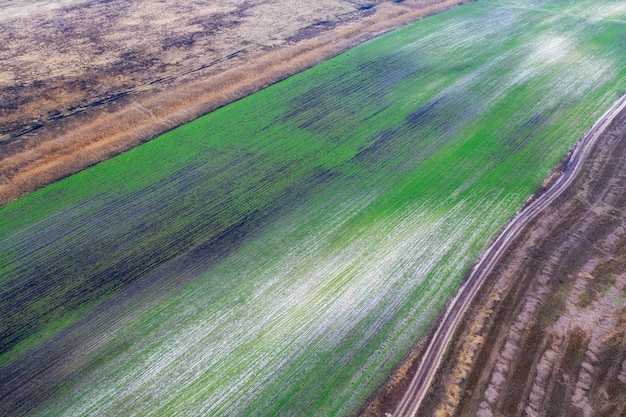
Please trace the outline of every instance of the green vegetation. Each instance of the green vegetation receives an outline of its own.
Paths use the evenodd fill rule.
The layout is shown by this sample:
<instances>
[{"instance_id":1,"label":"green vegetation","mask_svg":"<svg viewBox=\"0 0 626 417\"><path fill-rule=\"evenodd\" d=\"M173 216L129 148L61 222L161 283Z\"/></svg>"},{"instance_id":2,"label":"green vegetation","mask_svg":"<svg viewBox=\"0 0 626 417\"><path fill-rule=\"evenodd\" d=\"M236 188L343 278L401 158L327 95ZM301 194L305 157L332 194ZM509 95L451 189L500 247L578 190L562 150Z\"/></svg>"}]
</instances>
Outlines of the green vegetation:
<instances>
[{"instance_id":1,"label":"green vegetation","mask_svg":"<svg viewBox=\"0 0 626 417\"><path fill-rule=\"evenodd\" d=\"M195 121L120 156L0 208L1 366L0 411L52 415L347 415L354 412L401 359L438 312L476 257L576 140L626 88L623 9L617 1L587 1L572 7L566 2L484 1L412 24ZM34 385L22 384L40 372Z\"/></svg>"}]
</instances>

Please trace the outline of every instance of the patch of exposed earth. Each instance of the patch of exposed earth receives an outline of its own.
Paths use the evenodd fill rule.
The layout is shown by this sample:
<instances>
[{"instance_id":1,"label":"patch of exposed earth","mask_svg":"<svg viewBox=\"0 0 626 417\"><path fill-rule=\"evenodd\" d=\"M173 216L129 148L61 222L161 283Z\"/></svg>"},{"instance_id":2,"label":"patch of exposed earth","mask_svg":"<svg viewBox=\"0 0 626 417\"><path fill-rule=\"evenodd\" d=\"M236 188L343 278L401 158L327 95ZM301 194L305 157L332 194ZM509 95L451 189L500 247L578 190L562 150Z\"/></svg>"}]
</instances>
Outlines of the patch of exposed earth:
<instances>
[{"instance_id":1,"label":"patch of exposed earth","mask_svg":"<svg viewBox=\"0 0 626 417\"><path fill-rule=\"evenodd\" d=\"M470 1L438 0L324 0L313 2L301 0L241 0L180 2L171 0L13 0L0 5L0 204L117 154L174 127L322 61L359 43L421 17Z\"/></svg>"},{"instance_id":2,"label":"patch of exposed earth","mask_svg":"<svg viewBox=\"0 0 626 417\"><path fill-rule=\"evenodd\" d=\"M626 110L622 112L596 145L579 178L566 191L526 228L490 276L468 311L441 365L429 394L417 415L424 416L542 416L617 417L626 415L626 171ZM386 416L400 398L411 376L411 369L418 361L422 342L378 394L363 415L370 416Z\"/></svg>"}]
</instances>

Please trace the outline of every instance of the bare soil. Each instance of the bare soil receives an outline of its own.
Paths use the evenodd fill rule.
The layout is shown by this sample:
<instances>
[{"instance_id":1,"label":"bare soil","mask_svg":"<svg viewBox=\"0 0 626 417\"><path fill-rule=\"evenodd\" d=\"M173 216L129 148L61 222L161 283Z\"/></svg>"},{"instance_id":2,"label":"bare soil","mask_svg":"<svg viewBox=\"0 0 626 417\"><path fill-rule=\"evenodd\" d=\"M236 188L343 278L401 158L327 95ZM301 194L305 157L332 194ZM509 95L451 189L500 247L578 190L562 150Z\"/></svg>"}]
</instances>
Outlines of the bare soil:
<instances>
[{"instance_id":1,"label":"bare soil","mask_svg":"<svg viewBox=\"0 0 626 417\"><path fill-rule=\"evenodd\" d=\"M442 363L426 400L419 412L419 416L617 416L626 416L626 174L623 169L626 164L626 110L622 112L595 146L581 174L574 184L525 229L491 275L468 311ZM381 416L392 413L411 376L405 369L418 362L423 340L379 393L362 415Z\"/></svg>"},{"instance_id":2,"label":"bare soil","mask_svg":"<svg viewBox=\"0 0 626 417\"><path fill-rule=\"evenodd\" d=\"M241 0L180 2L172 0L14 0L0 4L0 205L4 203L131 148L172 128L305 69L368 39L422 17L471 1L445 0L323 0L312 2L301 0Z\"/></svg>"}]
</instances>

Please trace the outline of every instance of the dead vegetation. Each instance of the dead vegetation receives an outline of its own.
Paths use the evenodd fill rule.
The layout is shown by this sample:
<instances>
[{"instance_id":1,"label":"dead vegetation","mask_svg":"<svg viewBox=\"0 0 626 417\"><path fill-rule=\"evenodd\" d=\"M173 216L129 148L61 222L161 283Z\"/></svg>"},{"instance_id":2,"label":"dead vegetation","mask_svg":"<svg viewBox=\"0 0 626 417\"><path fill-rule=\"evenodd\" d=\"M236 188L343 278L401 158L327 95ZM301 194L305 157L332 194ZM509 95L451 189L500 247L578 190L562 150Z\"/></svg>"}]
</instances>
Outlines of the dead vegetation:
<instances>
[{"instance_id":1,"label":"dead vegetation","mask_svg":"<svg viewBox=\"0 0 626 417\"><path fill-rule=\"evenodd\" d=\"M52 16L36 13L30 18L12 16L5 10L4 29L0 33L7 46L0 53L0 86L4 99L0 120L3 135L0 139L0 205L89 166L123 152L172 128L314 65L368 39L417 19L471 1L447 0L417 0L400 2L374 2L329 0L307 8L305 1L299 8L307 12L298 16L298 8L288 2L248 2L233 0L224 4L217 10L204 10L204 20L187 10L196 23L181 27L168 2L156 8L162 12L153 23L162 31L146 36L152 47L137 39L136 31L141 29L141 5L150 11L151 0L131 6L116 2L77 2L72 6L52 8ZM99 29L83 16L80 24L71 26L69 18L53 25L50 19L68 14L92 16L83 9L98 6L98 11L115 17L127 32L116 32L98 16L103 26ZM47 24L56 37L69 36L62 45L46 45L46 39L38 38L36 32ZM275 22L270 15L285 12L278 5L291 4L288 22L271 31ZM76 57L72 47L89 42L82 56ZM40 46L39 54L25 51L35 42ZM77 76L72 76L66 66L76 63ZM25 33L10 30L17 27L31 28ZM17 57L25 59L26 64L19 68ZM110 36L119 36L115 44ZM117 44L121 49L111 50Z\"/></svg>"}]
</instances>

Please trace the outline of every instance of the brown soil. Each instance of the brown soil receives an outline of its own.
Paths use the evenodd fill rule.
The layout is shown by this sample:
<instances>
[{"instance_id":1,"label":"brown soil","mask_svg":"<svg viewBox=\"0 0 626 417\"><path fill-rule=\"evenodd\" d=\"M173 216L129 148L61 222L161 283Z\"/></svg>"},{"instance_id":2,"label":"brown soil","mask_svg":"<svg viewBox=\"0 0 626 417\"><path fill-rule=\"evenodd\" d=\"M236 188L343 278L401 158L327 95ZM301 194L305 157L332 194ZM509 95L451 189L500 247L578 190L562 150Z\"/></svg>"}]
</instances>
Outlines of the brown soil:
<instances>
[{"instance_id":1,"label":"brown soil","mask_svg":"<svg viewBox=\"0 0 626 417\"><path fill-rule=\"evenodd\" d=\"M575 183L524 230L490 276L466 314L442 363L426 400L417 415L424 416L626 416L626 172L626 110L622 112L594 147L593 152ZM368 416L383 416L392 412L405 389L400 381L411 377L404 371L408 363L416 363L425 341L421 341L407 361L379 392L364 414Z\"/></svg>"},{"instance_id":2,"label":"brown soil","mask_svg":"<svg viewBox=\"0 0 626 417\"><path fill-rule=\"evenodd\" d=\"M161 133L333 56L357 44L396 27L471 0L324 0L313 2L301 0L228 0L220 2L180 2L172 0L35 0L14 0L0 5L0 205L4 203L131 148Z\"/></svg>"}]
</instances>

